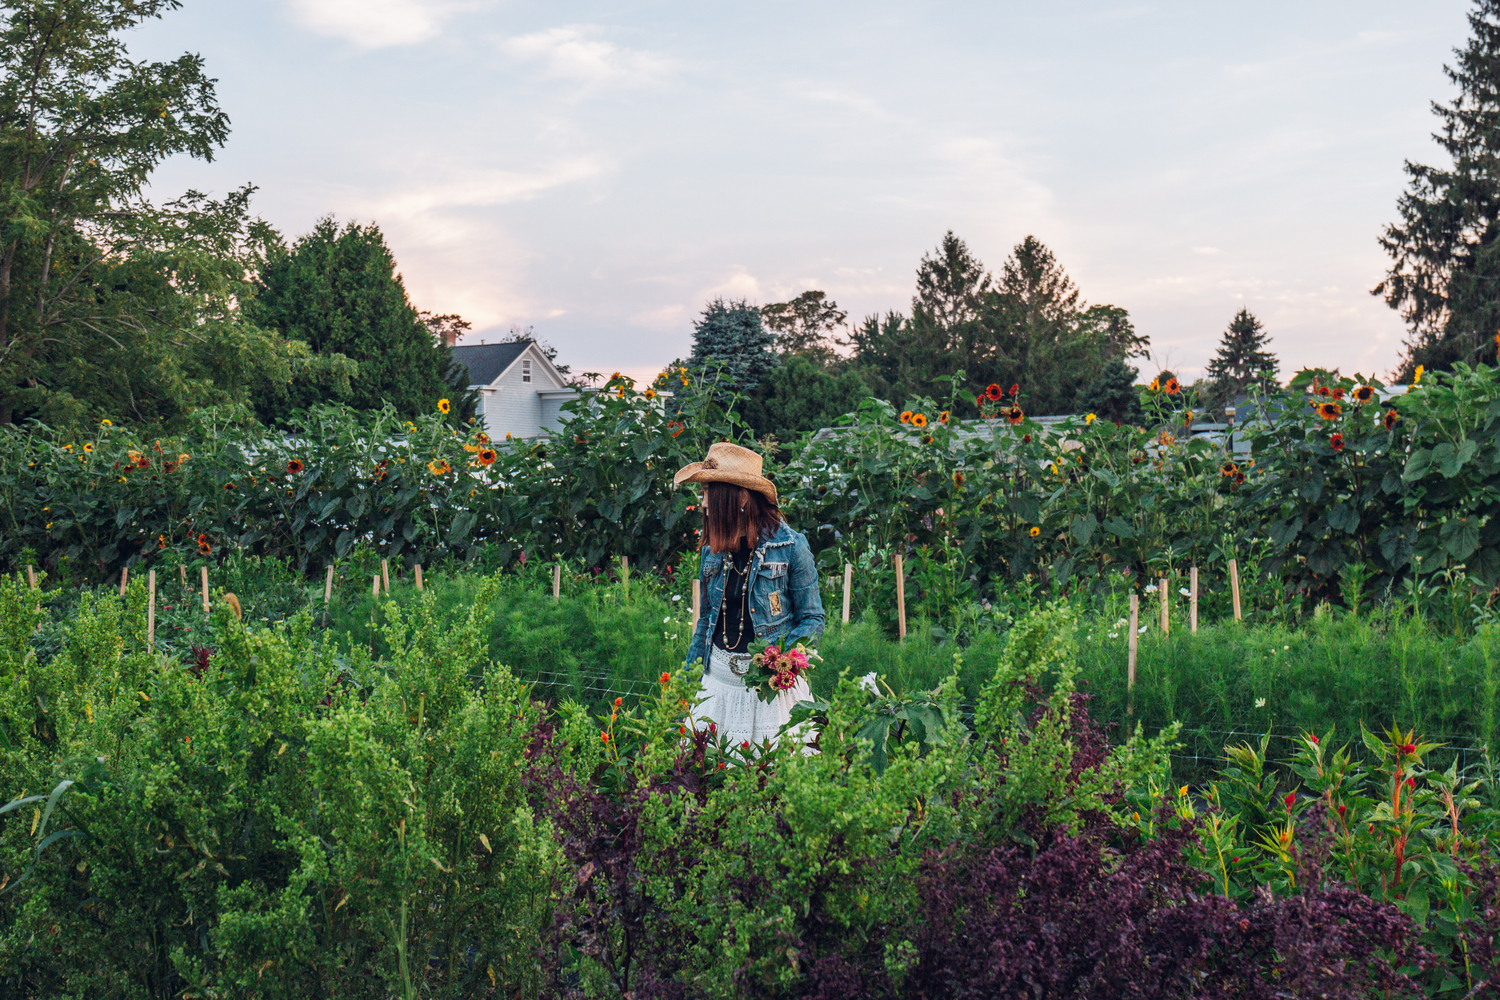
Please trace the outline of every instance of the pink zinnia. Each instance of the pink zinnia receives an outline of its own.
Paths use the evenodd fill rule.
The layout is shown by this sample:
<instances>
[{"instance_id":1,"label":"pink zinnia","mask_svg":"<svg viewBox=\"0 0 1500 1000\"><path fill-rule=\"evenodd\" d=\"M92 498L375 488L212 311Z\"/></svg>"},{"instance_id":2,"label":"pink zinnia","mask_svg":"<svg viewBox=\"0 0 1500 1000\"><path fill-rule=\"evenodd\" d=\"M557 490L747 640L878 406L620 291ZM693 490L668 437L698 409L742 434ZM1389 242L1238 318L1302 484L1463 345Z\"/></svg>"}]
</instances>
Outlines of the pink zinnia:
<instances>
[{"instance_id":1,"label":"pink zinnia","mask_svg":"<svg viewBox=\"0 0 1500 1000\"><path fill-rule=\"evenodd\" d=\"M795 685L796 679L792 674L785 672L778 672L770 679L770 684L773 689L779 691L785 691L790 689Z\"/></svg>"}]
</instances>

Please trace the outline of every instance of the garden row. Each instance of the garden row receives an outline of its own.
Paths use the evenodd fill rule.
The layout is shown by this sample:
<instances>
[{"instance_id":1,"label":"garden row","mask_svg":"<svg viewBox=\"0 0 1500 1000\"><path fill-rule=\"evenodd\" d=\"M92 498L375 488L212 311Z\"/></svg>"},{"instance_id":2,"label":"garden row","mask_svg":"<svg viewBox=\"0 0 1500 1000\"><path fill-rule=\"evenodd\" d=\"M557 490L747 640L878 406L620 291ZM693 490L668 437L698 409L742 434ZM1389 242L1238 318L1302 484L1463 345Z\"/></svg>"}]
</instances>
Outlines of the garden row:
<instances>
[{"instance_id":1,"label":"garden row","mask_svg":"<svg viewBox=\"0 0 1500 1000\"><path fill-rule=\"evenodd\" d=\"M1436 747L1415 732L1351 728L1352 753L1325 734L1300 734L1270 760L1254 741L1232 750L1214 781L1183 788L1168 765L1174 731L1111 742L1099 724L1108 699L1084 699L1079 684L1098 636L1060 604L1018 617L1003 640L988 633L939 670L927 642L889 643L868 626L834 631L824 652L868 661L879 642L913 672L902 691L821 669L811 714L819 749L727 746L689 720L695 675L671 665L681 641L655 640L642 619L680 603L648 583L584 585L556 605L535 581L461 578L403 590L378 609L379 635L360 634L359 606L335 609L325 630L308 608L279 624L253 622L254 594L237 614L220 594L188 663L147 648L144 590L38 593L13 576L0 594L0 992L8 996L503 997L1072 997L1477 996L1496 981L1500 872L1486 859L1500 822L1500 788L1485 768L1434 770ZM645 689L592 711L572 701L545 712L518 676L560 662L546 642L571 642L575 657L606 657ZM1303 651L1366 642L1417 645L1431 633L1324 614L1303 641ZM1208 632L1164 641L1160 662L1170 670L1177 643L1215 643ZM1270 657L1274 629L1257 629L1253 657ZM65 623L45 605L69 599ZM1274 691L1276 669L1252 670Z\"/></svg>"},{"instance_id":2,"label":"garden row","mask_svg":"<svg viewBox=\"0 0 1500 1000\"><path fill-rule=\"evenodd\" d=\"M1379 382L1303 372L1283 394L1255 402L1257 417L1236 432L1249 457L1187 435L1196 403L1172 383L1142 389L1146 426L1120 426L1086 417L1046 429L1024 415L1025 393L991 387L987 421L950 420L951 404L916 399L904 413L872 400L828 432L781 445L769 466L791 524L806 533L826 572L853 563L874 607L894 609L893 555L915 567L906 592L914 614L948 621L976 602L1039 583L1105 592L1201 568L1216 600L1228 601L1222 568L1235 558L1250 586L1247 611L1298 614L1325 600L1344 604L1432 580L1466 596L1500 582L1500 384L1493 369L1481 366L1433 378L1385 404ZM268 430L229 410L200 410L189 433L170 439L109 425L84 438L36 426L0 432L0 562L14 572L33 560L60 579L101 581L132 567L238 553L276 557L312 575L363 546L402 565L479 558L504 566L525 559L600 567L623 555L635 566L672 572L698 545L692 493L672 489L671 475L717 440L745 440L731 401L689 385L636 387L617 377L602 391L569 404L561 432L537 441L497 441L440 413L406 424L391 415L324 407L296 417L287 433Z\"/></svg>"}]
</instances>

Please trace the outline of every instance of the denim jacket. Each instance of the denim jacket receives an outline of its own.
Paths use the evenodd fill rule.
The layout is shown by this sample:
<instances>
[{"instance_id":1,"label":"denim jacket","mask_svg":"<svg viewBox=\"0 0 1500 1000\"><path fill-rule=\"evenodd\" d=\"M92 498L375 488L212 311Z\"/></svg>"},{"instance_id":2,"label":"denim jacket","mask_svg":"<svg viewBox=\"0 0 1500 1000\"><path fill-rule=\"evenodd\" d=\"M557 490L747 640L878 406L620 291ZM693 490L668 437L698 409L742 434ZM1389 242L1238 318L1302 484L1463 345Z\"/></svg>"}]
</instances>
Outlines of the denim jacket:
<instances>
[{"instance_id":1,"label":"denim jacket","mask_svg":"<svg viewBox=\"0 0 1500 1000\"><path fill-rule=\"evenodd\" d=\"M749 580L751 622L756 638L772 638L784 643L822 635L826 619L819 592L817 571L806 537L783 523L771 538L763 541L751 555ZM702 611L685 662L707 661L711 637L717 627L730 559L726 555L712 553L706 545L701 551Z\"/></svg>"}]
</instances>

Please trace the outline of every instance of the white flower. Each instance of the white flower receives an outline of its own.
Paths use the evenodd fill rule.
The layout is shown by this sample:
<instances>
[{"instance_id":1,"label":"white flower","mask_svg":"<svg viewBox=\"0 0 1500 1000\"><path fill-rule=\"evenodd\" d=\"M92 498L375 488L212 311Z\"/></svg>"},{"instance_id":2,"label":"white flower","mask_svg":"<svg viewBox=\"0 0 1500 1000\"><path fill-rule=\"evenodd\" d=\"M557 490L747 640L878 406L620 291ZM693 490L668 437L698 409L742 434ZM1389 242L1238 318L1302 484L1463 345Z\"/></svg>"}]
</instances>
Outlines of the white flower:
<instances>
[{"instance_id":1,"label":"white flower","mask_svg":"<svg viewBox=\"0 0 1500 1000\"><path fill-rule=\"evenodd\" d=\"M1283 648L1284 650L1288 650L1290 649L1289 645L1285 645Z\"/></svg>"},{"instance_id":2,"label":"white flower","mask_svg":"<svg viewBox=\"0 0 1500 1000\"><path fill-rule=\"evenodd\" d=\"M1191 598L1192 594L1190 588L1179 588L1179 592L1182 596Z\"/></svg>"},{"instance_id":3,"label":"white flower","mask_svg":"<svg viewBox=\"0 0 1500 1000\"><path fill-rule=\"evenodd\" d=\"M1138 634L1145 634L1148 629L1148 625L1143 625L1138 628Z\"/></svg>"},{"instance_id":4,"label":"white flower","mask_svg":"<svg viewBox=\"0 0 1500 1000\"><path fill-rule=\"evenodd\" d=\"M1116 629L1125 627L1128 623L1128 619L1121 617L1123 618L1118 619L1114 626Z\"/></svg>"},{"instance_id":5,"label":"white flower","mask_svg":"<svg viewBox=\"0 0 1500 1000\"><path fill-rule=\"evenodd\" d=\"M861 689L878 695L879 691L877 682L878 678L876 672L870 672L859 679L859 685Z\"/></svg>"},{"instance_id":6,"label":"white flower","mask_svg":"<svg viewBox=\"0 0 1500 1000\"><path fill-rule=\"evenodd\" d=\"M671 598L673 602L680 602L683 596L674 594Z\"/></svg>"},{"instance_id":7,"label":"white flower","mask_svg":"<svg viewBox=\"0 0 1500 1000\"><path fill-rule=\"evenodd\" d=\"M664 625L665 624L670 623L672 620L670 616L663 618Z\"/></svg>"},{"instance_id":8,"label":"white flower","mask_svg":"<svg viewBox=\"0 0 1500 1000\"><path fill-rule=\"evenodd\" d=\"M1264 708L1266 704L1266 698L1257 698L1255 704L1255 709Z\"/></svg>"},{"instance_id":9,"label":"white flower","mask_svg":"<svg viewBox=\"0 0 1500 1000\"><path fill-rule=\"evenodd\" d=\"M1149 584L1144 588L1144 592L1148 594L1155 593L1157 590L1157 584Z\"/></svg>"},{"instance_id":10,"label":"white flower","mask_svg":"<svg viewBox=\"0 0 1500 1000\"><path fill-rule=\"evenodd\" d=\"M1118 638L1120 633L1116 632L1112 632L1108 634L1110 638Z\"/></svg>"}]
</instances>

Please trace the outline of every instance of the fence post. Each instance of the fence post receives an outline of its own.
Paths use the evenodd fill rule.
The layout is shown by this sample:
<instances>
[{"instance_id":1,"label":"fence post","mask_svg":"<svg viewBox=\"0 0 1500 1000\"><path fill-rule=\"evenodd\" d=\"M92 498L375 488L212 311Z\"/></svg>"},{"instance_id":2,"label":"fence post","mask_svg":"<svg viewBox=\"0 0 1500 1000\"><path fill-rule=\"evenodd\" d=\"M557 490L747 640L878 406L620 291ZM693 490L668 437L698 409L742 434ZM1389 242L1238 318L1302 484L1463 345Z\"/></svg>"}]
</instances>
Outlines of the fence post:
<instances>
[{"instance_id":1,"label":"fence post","mask_svg":"<svg viewBox=\"0 0 1500 1000\"><path fill-rule=\"evenodd\" d=\"M691 597L692 630L696 634L696 628L701 615L701 579L696 579L692 580Z\"/></svg>"},{"instance_id":2,"label":"fence post","mask_svg":"<svg viewBox=\"0 0 1500 1000\"><path fill-rule=\"evenodd\" d=\"M1137 664L1137 647L1139 608L1139 595L1132 592L1130 599L1128 642L1127 689L1127 715L1133 716L1133 690L1135 685Z\"/></svg>"},{"instance_id":3,"label":"fence post","mask_svg":"<svg viewBox=\"0 0 1500 1000\"><path fill-rule=\"evenodd\" d=\"M382 586L385 592L389 594L391 590L388 563L388 559L381 559L381 570Z\"/></svg>"},{"instance_id":4,"label":"fence post","mask_svg":"<svg viewBox=\"0 0 1500 1000\"><path fill-rule=\"evenodd\" d=\"M895 564L897 596L899 636L903 641L906 636L907 632L904 586L904 575L903 558L901 554L896 554L894 558Z\"/></svg>"},{"instance_id":5,"label":"fence post","mask_svg":"<svg viewBox=\"0 0 1500 1000\"><path fill-rule=\"evenodd\" d=\"M210 613L209 590L209 573L208 568L206 565L201 568L201 590L203 611L206 617Z\"/></svg>"},{"instance_id":6,"label":"fence post","mask_svg":"<svg viewBox=\"0 0 1500 1000\"><path fill-rule=\"evenodd\" d=\"M416 588L420 591L424 589L423 574L421 563L416 563L414 566L414 580Z\"/></svg>"},{"instance_id":7,"label":"fence post","mask_svg":"<svg viewBox=\"0 0 1500 1000\"><path fill-rule=\"evenodd\" d=\"M1233 610L1235 621L1242 621L1240 587L1237 566L1237 560L1231 558L1228 563L1232 593Z\"/></svg>"},{"instance_id":8,"label":"fence post","mask_svg":"<svg viewBox=\"0 0 1500 1000\"><path fill-rule=\"evenodd\" d=\"M558 563L554 565L552 576L553 576L553 598L555 603L560 601L560 593L562 569L562 564Z\"/></svg>"},{"instance_id":9,"label":"fence post","mask_svg":"<svg viewBox=\"0 0 1500 1000\"><path fill-rule=\"evenodd\" d=\"M1160 578L1158 587L1160 602L1160 626L1164 637L1170 634L1170 596L1168 587L1169 579L1165 576Z\"/></svg>"},{"instance_id":10,"label":"fence post","mask_svg":"<svg viewBox=\"0 0 1500 1000\"><path fill-rule=\"evenodd\" d=\"M128 571L128 567L122 568L120 582L119 593L121 597L125 596L127 589Z\"/></svg>"},{"instance_id":11,"label":"fence post","mask_svg":"<svg viewBox=\"0 0 1500 1000\"><path fill-rule=\"evenodd\" d=\"M846 562L845 567L843 585L842 622L846 625L850 620L850 614L853 567L851 563Z\"/></svg>"},{"instance_id":12,"label":"fence post","mask_svg":"<svg viewBox=\"0 0 1500 1000\"><path fill-rule=\"evenodd\" d=\"M148 573L148 648L154 649L154 636L156 589L156 572L152 568Z\"/></svg>"},{"instance_id":13,"label":"fence post","mask_svg":"<svg viewBox=\"0 0 1500 1000\"><path fill-rule=\"evenodd\" d=\"M1198 569L1195 565L1190 570L1190 632L1196 634L1198 627L1198 608L1199 582Z\"/></svg>"}]
</instances>

